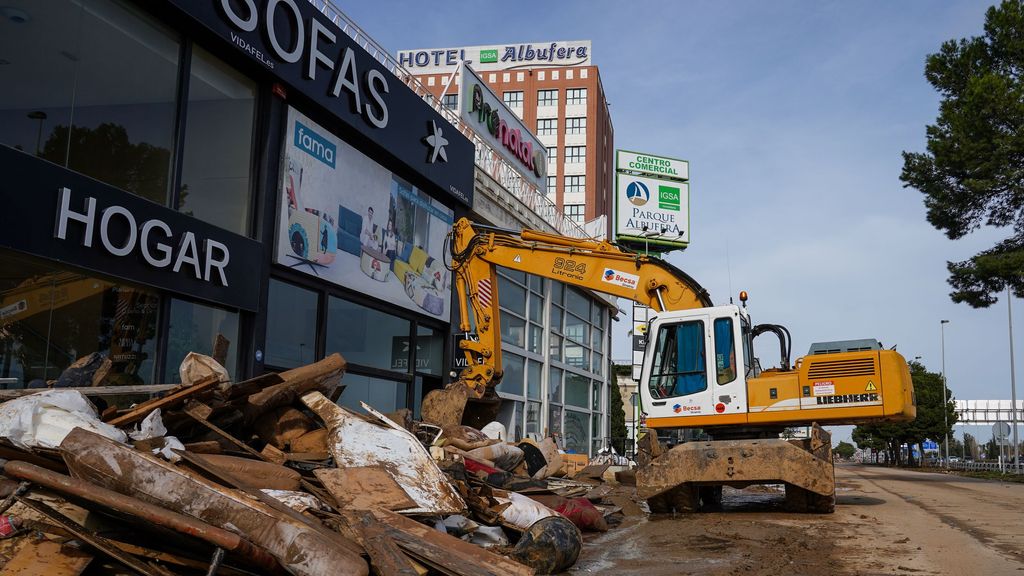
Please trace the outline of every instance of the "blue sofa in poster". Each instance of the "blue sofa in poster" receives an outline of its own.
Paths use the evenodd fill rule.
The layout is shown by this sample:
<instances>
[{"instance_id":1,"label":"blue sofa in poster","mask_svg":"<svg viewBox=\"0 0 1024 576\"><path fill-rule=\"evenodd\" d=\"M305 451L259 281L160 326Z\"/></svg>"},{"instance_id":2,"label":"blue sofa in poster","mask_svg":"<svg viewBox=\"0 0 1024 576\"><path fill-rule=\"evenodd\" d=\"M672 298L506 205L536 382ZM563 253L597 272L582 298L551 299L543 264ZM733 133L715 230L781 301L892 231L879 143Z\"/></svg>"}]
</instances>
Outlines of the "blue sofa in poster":
<instances>
[{"instance_id":1,"label":"blue sofa in poster","mask_svg":"<svg viewBox=\"0 0 1024 576\"><path fill-rule=\"evenodd\" d=\"M359 257L361 254L361 244L360 237L362 226L362 216L355 212L339 205L339 211L337 223L337 245L338 249Z\"/></svg>"}]
</instances>

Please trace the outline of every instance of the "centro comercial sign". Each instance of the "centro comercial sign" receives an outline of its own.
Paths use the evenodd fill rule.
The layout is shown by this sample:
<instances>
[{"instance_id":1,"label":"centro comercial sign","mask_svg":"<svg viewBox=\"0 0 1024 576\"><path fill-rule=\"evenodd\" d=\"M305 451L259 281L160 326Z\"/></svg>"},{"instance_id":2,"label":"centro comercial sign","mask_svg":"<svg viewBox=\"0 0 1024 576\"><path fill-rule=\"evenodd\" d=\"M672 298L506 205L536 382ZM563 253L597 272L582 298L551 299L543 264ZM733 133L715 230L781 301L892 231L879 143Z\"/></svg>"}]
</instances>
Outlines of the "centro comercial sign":
<instances>
[{"instance_id":1,"label":"centro comercial sign","mask_svg":"<svg viewBox=\"0 0 1024 576\"><path fill-rule=\"evenodd\" d=\"M469 66L463 66L459 85L463 87L465 101L459 103L459 113L462 120L475 128L494 150L502 156L542 193L546 191L547 161L547 151L545 146L484 82Z\"/></svg>"}]
</instances>

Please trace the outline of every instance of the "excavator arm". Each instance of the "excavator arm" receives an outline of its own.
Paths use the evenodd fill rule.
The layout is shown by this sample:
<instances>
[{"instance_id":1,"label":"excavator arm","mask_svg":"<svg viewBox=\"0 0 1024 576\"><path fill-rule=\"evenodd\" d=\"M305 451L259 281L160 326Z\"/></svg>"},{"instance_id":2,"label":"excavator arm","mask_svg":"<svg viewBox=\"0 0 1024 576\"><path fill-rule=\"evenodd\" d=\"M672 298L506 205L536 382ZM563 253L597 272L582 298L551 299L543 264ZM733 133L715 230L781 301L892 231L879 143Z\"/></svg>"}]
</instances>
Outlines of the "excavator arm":
<instances>
[{"instance_id":1,"label":"excavator arm","mask_svg":"<svg viewBox=\"0 0 1024 576\"><path fill-rule=\"evenodd\" d=\"M500 401L494 391L502 376L500 313L497 292L497 266L520 271L598 292L629 299L660 311L672 311L712 306L709 294L692 277L668 263L648 256L624 250L608 242L576 239L531 230L515 231L475 224L464 218L456 222L448 238L460 315L460 331L466 336L459 344L468 364L458 378L443 391L431 392L424 400L422 411L424 420L441 425L488 422L494 418ZM468 399L477 409L475 414L463 413Z\"/></svg>"}]
</instances>

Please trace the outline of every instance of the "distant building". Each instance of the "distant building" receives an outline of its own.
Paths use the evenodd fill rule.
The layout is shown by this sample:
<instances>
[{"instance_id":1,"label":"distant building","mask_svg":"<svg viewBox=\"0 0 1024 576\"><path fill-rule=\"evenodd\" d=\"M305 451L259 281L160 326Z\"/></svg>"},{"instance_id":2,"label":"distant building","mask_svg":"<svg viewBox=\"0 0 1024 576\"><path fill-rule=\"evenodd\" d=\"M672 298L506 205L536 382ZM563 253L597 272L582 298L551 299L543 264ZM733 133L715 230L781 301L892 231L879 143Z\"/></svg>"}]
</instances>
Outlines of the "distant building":
<instances>
[{"instance_id":1,"label":"distant building","mask_svg":"<svg viewBox=\"0 0 1024 576\"><path fill-rule=\"evenodd\" d=\"M418 78L428 90L448 106L455 108L459 100L459 87L451 75L464 59L525 123L548 149L547 194L564 214L582 225L588 222L587 231L610 237L614 187L614 130L598 67L591 63L591 41L562 41L556 42L476 46L456 48L403 50L396 54L400 64Z\"/></svg>"}]
</instances>

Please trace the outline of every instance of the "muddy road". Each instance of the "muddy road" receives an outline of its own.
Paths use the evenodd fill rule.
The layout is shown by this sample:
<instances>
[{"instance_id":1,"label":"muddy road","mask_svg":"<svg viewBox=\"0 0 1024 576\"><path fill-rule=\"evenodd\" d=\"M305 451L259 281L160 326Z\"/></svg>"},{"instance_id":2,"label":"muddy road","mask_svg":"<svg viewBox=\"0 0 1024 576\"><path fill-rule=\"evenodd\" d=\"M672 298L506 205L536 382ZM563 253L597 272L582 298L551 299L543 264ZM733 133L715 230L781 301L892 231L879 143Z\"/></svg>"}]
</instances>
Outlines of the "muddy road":
<instances>
[{"instance_id":1,"label":"muddy road","mask_svg":"<svg viewBox=\"0 0 1024 576\"><path fill-rule=\"evenodd\" d=\"M569 574L641 574L645 576L696 574L707 576L758 575L826 576L839 575L1024 575L1024 484L1002 483L945 475L852 465L836 467L838 503L833 515L804 515L781 512L782 494L770 488L756 487L741 491L727 491L722 512L669 516L630 516L618 527L602 535L588 536L581 559Z\"/></svg>"}]
</instances>

